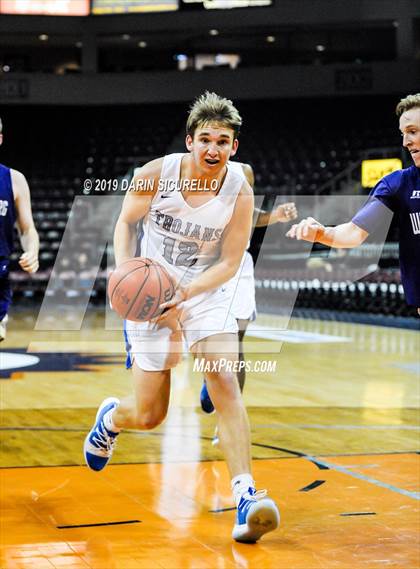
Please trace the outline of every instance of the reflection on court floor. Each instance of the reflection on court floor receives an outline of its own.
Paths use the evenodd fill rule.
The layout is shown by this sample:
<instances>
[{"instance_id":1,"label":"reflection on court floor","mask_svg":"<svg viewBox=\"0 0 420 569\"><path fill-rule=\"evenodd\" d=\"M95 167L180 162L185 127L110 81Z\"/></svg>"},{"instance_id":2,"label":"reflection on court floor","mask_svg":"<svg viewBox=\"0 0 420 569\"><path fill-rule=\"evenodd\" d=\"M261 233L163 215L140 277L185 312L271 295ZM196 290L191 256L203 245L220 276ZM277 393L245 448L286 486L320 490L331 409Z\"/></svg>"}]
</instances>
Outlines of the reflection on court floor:
<instances>
[{"instance_id":1,"label":"reflection on court floor","mask_svg":"<svg viewBox=\"0 0 420 569\"><path fill-rule=\"evenodd\" d=\"M347 323L292 320L287 338L272 316L261 317L247 341L247 358L271 358L278 363L275 373L249 373L244 394L251 418L254 473L259 487L268 488L271 496L278 501L282 515L281 528L254 546L233 543L230 536L234 517L227 470L219 449L211 444L216 417L204 415L199 408L200 374L193 372L191 359L185 358L174 374L170 413L164 424L154 432L128 431L121 436L112 464L101 474L92 473L83 465L82 442L102 398L111 394L122 397L131 387L130 373L125 370L119 333L104 333L99 315L92 315L81 336L74 332L48 334L31 332L28 316L12 320L4 350L12 356L1 357L1 401L1 568L53 567L132 568L236 567L269 568L368 568L386 566L413 569L419 564L417 541L419 527L418 382L419 335L415 331L374 327ZM22 358L35 358L26 366Z\"/></svg>"}]
</instances>

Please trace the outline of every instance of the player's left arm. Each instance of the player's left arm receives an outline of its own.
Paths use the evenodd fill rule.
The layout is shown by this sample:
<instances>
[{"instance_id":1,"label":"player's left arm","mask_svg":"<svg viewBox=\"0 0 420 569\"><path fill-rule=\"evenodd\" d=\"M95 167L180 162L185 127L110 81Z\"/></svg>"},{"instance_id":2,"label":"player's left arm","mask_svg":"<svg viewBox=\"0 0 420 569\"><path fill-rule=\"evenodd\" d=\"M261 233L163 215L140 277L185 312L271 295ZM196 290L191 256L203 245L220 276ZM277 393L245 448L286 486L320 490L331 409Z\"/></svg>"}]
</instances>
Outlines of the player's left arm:
<instances>
[{"instance_id":1,"label":"player's left arm","mask_svg":"<svg viewBox=\"0 0 420 569\"><path fill-rule=\"evenodd\" d=\"M241 260L246 249L251 231L252 225L252 217L254 206L254 198L252 190L248 183L244 182L237 199L231 219L223 232L220 257L215 264L205 271L188 285L185 287L179 287L175 295L171 301L162 305L164 308L173 306L183 301L202 293L216 288L231 279L236 273L240 265Z\"/></svg>"},{"instance_id":2,"label":"player's left arm","mask_svg":"<svg viewBox=\"0 0 420 569\"><path fill-rule=\"evenodd\" d=\"M288 202L278 206L273 210L269 212L256 208L254 210L254 215L257 215L256 227L263 227L277 223L286 223L293 220L297 218L298 214L296 206L294 202Z\"/></svg>"},{"instance_id":3,"label":"player's left arm","mask_svg":"<svg viewBox=\"0 0 420 569\"><path fill-rule=\"evenodd\" d=\"M247 246L252 227L252 217L254 206L254 199L253 192L249 184L245 182L240 190L231 219L223 232L221 247L221 254L217 262L193 281L185 289L186 299L209 290L216 288L231 279L236 273L239 268L242 258Z\"/></svg>"},{"instance_id":4,"label":"player's left arm","mask_svg":"<svg viewBox=\"0 0 420 569\"><path fill-rule=\"evenodd\" d=\"M251 165L246 163L241 163L241 166L246 179L248 182L251 188L253 189L255 184L255 177L253 169Z\"/></svg>"},{"instance_id":5,"label":"player's left arm","mask_svg":"<svg viewBox=\"0 0 420 569\"><path fill-rule=\"evenodd\" d=\"M34 224L32 213L29 187L24 175L16 170L11 170L11 176L14 198L19 236L22 248L24 252L19 259L19 264L24 271L31 273L37 272L39 265L38 259L39 245L39 237Z\"/></svg>"}]
</instances>

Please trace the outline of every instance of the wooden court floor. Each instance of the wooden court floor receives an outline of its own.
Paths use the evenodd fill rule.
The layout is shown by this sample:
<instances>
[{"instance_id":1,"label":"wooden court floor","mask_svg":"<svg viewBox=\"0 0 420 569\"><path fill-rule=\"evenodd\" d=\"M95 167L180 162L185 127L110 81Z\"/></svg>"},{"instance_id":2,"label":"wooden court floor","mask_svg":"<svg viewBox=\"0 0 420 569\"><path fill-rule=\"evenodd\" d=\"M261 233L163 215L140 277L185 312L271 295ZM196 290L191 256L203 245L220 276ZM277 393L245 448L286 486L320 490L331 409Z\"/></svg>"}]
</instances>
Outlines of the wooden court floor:
<instances>
[{"instance_id":1,"label":"wooden court floor","mask_svg":"<svg viewBox=\"0 0 420 569\"><path fill-rule=\"evenodd\" d=\"M254 545L236 544L230 537L234 516L227 470L218 447L211 444L216 417L204 415L199 406L200 374L193 371L191 359L184 359L174 374L170 412L164 424L153 432L123 432L111 464L103 473L93 473L83 465L82 444L101 400L108 395L122 396L130 390L130 373L125 370L121 331L105 331L100 313L89 314L80 332L34 332L32 313L14 313L0 356L0 499L0 568L165 568L283 568L292 569L333 568L347 569L392 567L406 569L420 567L419 458L420 336L418 331L294 319L286 334L274 317L261 316L250 332L246 353L251 361L264 359L276 362L276 371L248 373L245 396L251 420L254 473L258 488L267 488L281 509L281 527Z\"/></svg>"}]
</instances>

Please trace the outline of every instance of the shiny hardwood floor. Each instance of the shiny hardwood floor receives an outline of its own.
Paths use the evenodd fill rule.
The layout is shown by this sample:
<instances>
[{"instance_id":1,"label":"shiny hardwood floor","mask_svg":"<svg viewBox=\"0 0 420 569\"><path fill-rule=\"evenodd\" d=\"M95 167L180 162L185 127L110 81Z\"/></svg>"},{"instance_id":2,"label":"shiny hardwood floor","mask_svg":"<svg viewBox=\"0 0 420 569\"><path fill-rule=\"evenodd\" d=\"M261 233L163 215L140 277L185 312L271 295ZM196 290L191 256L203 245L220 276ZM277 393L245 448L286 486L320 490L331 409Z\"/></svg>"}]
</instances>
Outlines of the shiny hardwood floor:
<instances>
[{"instance_id":1,"label":"shiny hardwood floor","mask_svg":"<svg viewBox=\"0 0 420 569\"><path fill-rule=\"evenodd\" d=\"M184 359L174 374L170 414L160 429L145 433L129 431L121 435L112 464L99 475L83 467L82 442L103 396L122 396L131 389L130 373L125 370L120 330L105 330L100 312L87 315L82 331L33 331L34 315L20 311L13 316L0 356L1 421L0 486L0 539L2 568L165 568L355 568L394 567L409 569L418 567L419 495L419 332L332 322L294 320L286 334L274 316L261 316L247 338L248 359L276 361L276 371L248 373L245 397L251 420L255 479L278 502L282 515L282 527L252 546L233 543L230 534L234 518L227 471L219 449L211 444L215 420L199 409L200 374L193 371L191 359Z\"/></svg>"}]
</instances>

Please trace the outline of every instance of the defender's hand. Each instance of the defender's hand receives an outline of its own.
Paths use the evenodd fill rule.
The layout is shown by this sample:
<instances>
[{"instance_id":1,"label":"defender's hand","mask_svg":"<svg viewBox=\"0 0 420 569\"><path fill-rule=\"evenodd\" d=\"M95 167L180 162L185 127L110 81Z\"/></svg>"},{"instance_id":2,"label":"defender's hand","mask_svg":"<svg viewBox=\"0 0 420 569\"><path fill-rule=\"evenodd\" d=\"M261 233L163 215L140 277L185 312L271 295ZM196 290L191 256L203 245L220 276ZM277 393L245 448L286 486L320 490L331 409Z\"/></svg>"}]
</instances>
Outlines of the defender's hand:
<instances>
[{"instance_id":1,"label":"defender's hand","mask_svg":"<svg viewBox=\"0 0 420 569\"><path fill-rule=\"evenodd\" d=\"M286 223L293 220L297 218L298 212L294 202L289 202L279 206L275 209L273 213L278 222Z\"/></svg>"},{"instance_id":2,"label":"defender's hand","mask_svg":"<svg viewBox=\"0 0 420 569\"><path fill-rule=\"evenodd\" d=\"M299 240L303 240L311 242L317 241L322 237L325 232L325 227L312 217L308 217L297 224L294 224L291 228L286 234L286 236Z\"/></svg>"}]
</instances>

